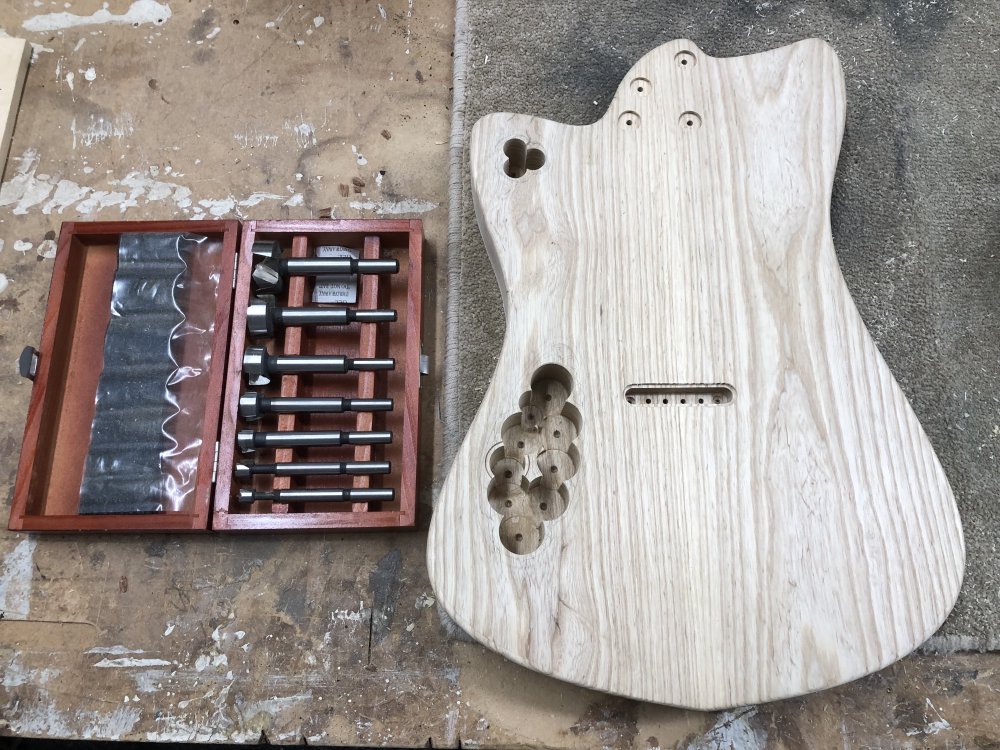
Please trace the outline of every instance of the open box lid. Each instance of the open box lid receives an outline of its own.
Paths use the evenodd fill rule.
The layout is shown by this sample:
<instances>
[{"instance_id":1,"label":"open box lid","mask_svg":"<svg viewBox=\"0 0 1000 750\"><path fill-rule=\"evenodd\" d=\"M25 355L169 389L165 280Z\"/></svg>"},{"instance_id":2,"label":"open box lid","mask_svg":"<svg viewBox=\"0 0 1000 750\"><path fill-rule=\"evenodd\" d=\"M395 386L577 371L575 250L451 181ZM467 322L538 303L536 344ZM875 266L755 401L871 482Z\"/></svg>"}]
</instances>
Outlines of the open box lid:
<instances>
[{"instance_id":1,"label":"open box lid","mask_svg":"<svg viewBox=\"0 0 1000 750\"><path fill-rule=\"evenodd\" d=\"M165 222L68 222L61 229L21 452L9 526L10 530L37 531L202 531L208 529L213 483L213 475L231 315L234 267L241 224L235 221L169 221ZM202 236L217 243L218 251L212 255L213 269L198 269L217 276L210 355L201 387L204 395L200 412L195 409L184 426L190 443L197 441L197 458L193 465L193 488L178 511L136 514L83 514L79 512L81 486L95 412L95 400L104 364L105 338L111 316L110 300L118 266L119 244L122 234L139 232ZM191 255L194 265L202 261L197 253Z\"/></svg>"}]
</instances>

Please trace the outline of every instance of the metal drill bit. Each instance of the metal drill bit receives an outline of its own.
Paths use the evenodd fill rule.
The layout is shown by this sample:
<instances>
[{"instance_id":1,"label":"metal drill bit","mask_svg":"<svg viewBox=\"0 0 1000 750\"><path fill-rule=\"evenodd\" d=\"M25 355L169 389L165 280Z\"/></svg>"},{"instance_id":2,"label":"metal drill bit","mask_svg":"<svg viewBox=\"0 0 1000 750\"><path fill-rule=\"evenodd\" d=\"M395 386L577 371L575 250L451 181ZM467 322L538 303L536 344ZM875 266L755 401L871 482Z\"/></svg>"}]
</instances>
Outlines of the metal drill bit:
<instances>
[{"instance_id":1,"label":"metal drill bit","mask_svg":"<svg viewBox=\"0 0 1000 750\"><path fill-rule=\"evenodd\" d=\"M389 501L393 500L395 496L395 490L391 488L374 488L370 489L291 489L268 491L261 491L249 489L240 489L239 494L239 502L247 504L262 501L285 503L308 502L366 502Z\"/></svg>"},{"instance_id":2,"label":"metal drill bit","mask_svg":"<svg viewBox=\"0 0 1000 750\"><path fill-rule=\"evenodd\" d=\"M365 310L344 307L332 308L292 308L276 306L272 297L260 298L248 306L246 321L248 331L252 337L272 337L277 328L292 326L346 325L354 322L365 323L394 322L397 318L397 311L389 309Z\"/></svg>"},{"instance_id":3,"label":"metal drill bit","mask_svg":"<svg viewBox=\"0 0 1000 750\"><path fill-rule=\"evenodd\" d=\"M259 263L252 272L252 277L257 289L266 293L280 294L284 289L286 276L309 276L339 274L376 274L397 273L399 269L399 260L390 259L320 258L269 258Z\"/></svg>"},{"instance_id":4,"label":"metal drill bit","mask_svg":"<svg viewBox=\"0 0 1000 750\"><path fill-rule=\"evenodd\" d=\"M244 463L236 464L234 468L234 476L238 479L249 479L255 475L294 476L329 475L350 475L354 476L388 474L391 469L390 461L367 461L355 462L296 462L274 463Z\"/></svg>"},{"instance_id":5,"label":"metal drill bit","mask_svg":"<svg viewBox=\"0 0 1000 750\"><path fill-rule=\"evenodd\" d=\"M274 432L257 432L250 430L240 430L237 435L237 444L240 451L245 454L250 453L259 448L276 448L355 445L367 445L392 443L392 433L388 431L296 431Z\"/></svg>"},{"instance_id":6,"label":"metal drill bit","mask_svg":"<svg viewBox=\"0 0 1000 750\"><path fill-rule=\"evenodd\" d=\"M393 399L370 399L319 397L298 397L268 398L255 391L248 391L241 395L239 402L239 414L245 421L256 421L266 414L307 413L330 413L391 411L393 407Z\"/></svg>"},{"instance_id":7,"label":"metal drill bit","mask_svg":"<svg viewBox=\"0 0 1000 750\"><path fill-rule=\"evenodd\" d=\"M284 356L280 355L271 355L262 347L248 347L243 358L243 369L252 383L267 383L272 375L290 373L331 373L340 374L352 371L373 371L394 369L396 361L392 358L352 358L336 355L311 356L307 355Z\"/></svg>"}]
</instances>

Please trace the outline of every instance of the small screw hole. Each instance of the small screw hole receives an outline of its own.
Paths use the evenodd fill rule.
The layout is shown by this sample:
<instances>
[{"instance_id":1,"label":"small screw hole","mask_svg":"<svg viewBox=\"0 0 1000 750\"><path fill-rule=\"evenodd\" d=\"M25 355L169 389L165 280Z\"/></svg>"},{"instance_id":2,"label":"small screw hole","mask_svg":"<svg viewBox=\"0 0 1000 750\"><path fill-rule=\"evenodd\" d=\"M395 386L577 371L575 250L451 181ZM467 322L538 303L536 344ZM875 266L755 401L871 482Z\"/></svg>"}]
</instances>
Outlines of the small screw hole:
<instances>
[{"instance_id":1,"label":"small screw hole","mask_svg":"<svg viewBox=\"0 0 1000 750\"><path fill-rule=\"evenodd\" d=\"M541 502L539 506L540 510L544 511L548 509L548 504L544 502Z\"/></svg>"},{"instance_id":2,"label":"small screw hole","mask_svg":"<svg viewBox=\"0 0 1000 750\"><path fill-rule=\"evenodd\" d=\"M524 448L525 444L524 445L524 441L517 441L517 448Z\"/></svg>"},{"instance_id":3,"label":"small screw hole","mask_svg":"<svg viewBox=\"0 0 1000 750\"><path fill-rule=\"evenodd\" d=\"M634 397L630 396L628 397L627 398L627 402L634 405L635 401Z\"/></svg>"},{"instance_id":4,"label":"small screw hole","mask_svg":"<svg viewBox=\"0 0 1000 750\"><path fill-rule=\"evenodd\" d=\"M512 471L507 469L504 473L504 477L508 479L512 478Z\"/></svg>"},{"instance_id":5,"label":"small screw hole","mask_svg":"<svg viewBox=\"0 0 1000 750\"><path fill-rule=\"evenodd\" d=\"M717 398L715 398L714 401L714 403L718 404L721 403L721 399Z\"/></svg>"},{"instance_id":6,"label":"small screw hole","mask_svg":"<svg viewBox=\"0 0 1000 750\"><path fill-rule=\"evenodd\" d=\"M653 401L649 398L646 398L645 401L646 404L649 404Z\"/></svg>"},{"instance_id":7,"label":"small screw hole","mask_svg":"<svg viewBox=\"0 0 1000 750\"><path fill-rule=\"evenodd\" d=\"M628 126L632 126L633 122L631 119L629 119L624 123Z\"/></svg>"},{"instance_id":8,"label":"small screw hole","mask_svg":"<svg viewBox=\"0 0 1000 750\"><path fill-rule=\"evenodd\" d=\"M515 541L519 542L523 541L523 534L519 533L518 532L515 536Z\"/></svg>"},{"instance_id":9,"label":"small screw hole","mask_svg":"<svg viewBox=\"0 0 1000 750\"><path fill-rule=\"evenodd\" d=\"M680 403L682 404L686 404L686 399L682 399L684 398L680 399Z\"/></svg>"},{"instance_id":10,"label":"small screw hole","mask_svg":"<svg viewBox=\"0 0 1000 750\"><path fill-rule=\"evenodd\" d=\"M689 119L689 120L686 121L686 125L689 127L690 127L694 125L694 121Z\"/></svg>"},{"instance_id":11,"label":"small screw hole","mask_svg":"<svg viewBox=\"0 0 1000 750\"><path fill-rule=\"evenodd\" d=\"M686 66L688 64L688 60L686 58L681 60L681 64Z\"/></svg>"},{"instance_id":12,"label":"small screw hole","mask_svg":"<svg viewBox=\"0 0 1000 750\"><path fill-rule=\"evenodd\" d=\"M703 398L699 398L698 401L699 404L704 404L704 400Z\"/></svg>"},{"instance_id":13,"label":"small screw hole","mask_svg":"<svg viewBox=\"0 0 1000 750\"><path fill-rule=\"evenodd\" d=\"M559 438L561 435L561 431L557 430L556 429L553 433L553 435L555 438Z\"/></svg>"},{"instance_id":14,"label":"small screw hole","mask_svg":"<svg viewBox=\"0 0 1000 750\"><path fill-rule=\"evenodd\" d=\"M506 500L504 504L506 508L507 507L508 508L512 507L512 501L510 500Z\"/></svg>"},{"instance_id":15,"label":"small screw hole","mask_svg":"<svg viewBox=\"0 0 1000 750\"><path fill-rule=\"evenodd\" d=\"M555 473L558 471L558 467L554 465L550 467L550 471L551 473Z\"/></svg>"},{"instance_id":16,"label":"small screw hole","mask_svg":"<svg viewBox=\"0 0 1000 750\"><path fill-rule=\"evenodd\" d=\"M669 399L665 398L661 400L663 404L668 404L668 400Z\"/></svg>"},{"instance_id":17,"label":"small screw hole","mask_svg":"<svg viewBox=\"0 0 1000 750\"><path fill-rule=\"evenodd\" d=\"M550 394L545 394L544 400L547 402L551 401L552 399L552 395Z\"/></svg>"},{"instance_id":18,"label":"small screw hole","mask_svg":"<svg viewBox=\"0 0 1000 750\"><path fill-rule=\"evenodd\" d=\"M637 88L637 92L642 93L644 90L643 86L638 86Z\"/></svg>"}]
</instances>

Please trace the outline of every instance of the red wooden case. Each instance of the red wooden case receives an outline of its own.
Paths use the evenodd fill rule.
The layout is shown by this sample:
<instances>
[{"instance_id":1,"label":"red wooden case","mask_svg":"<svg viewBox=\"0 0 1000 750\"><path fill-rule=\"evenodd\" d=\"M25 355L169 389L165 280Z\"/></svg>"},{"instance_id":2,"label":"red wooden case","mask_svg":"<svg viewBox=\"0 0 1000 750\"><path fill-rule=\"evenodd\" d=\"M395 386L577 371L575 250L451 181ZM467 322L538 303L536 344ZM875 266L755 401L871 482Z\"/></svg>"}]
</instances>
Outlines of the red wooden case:
<instances>
[{"instance_id":1,"label":"red wooden case","mask_svg":"<svg viewBox=\"0 0 1000 750\"><path fill-rule=\"evenodd\" d=\"M244 531L412 527L415 523L420 362L422 229L420 220L324 220L312 221L70 222L62 226L37 362L8 528L26 531ZM80 492L101 371L120 236L127 232L171 232L195 234L221 241L221 251L213 257L220 280L205 391L176 430L200 443L193 492L182 509L155 513L88 515L79 513ZM286 329L264 344L272 354L341 354L352 357L394 356L397 365L391 372L338 375L285 375L274 379L263 393L268 396L338 396L394 399L394 410L383 413L280 415L249 426L238 417L238 396L248 388L242 369L247 307L251 296L252 246L258 240L277 241L285 257L312 255L318 245L355 247L363 258L396 258L400 266L399 274L358 276L357 309L392 307L398 312L396 322ZM288 478L259 475L251 483L256 490L296 487L392 487L395 500L375 503L237 503L240 482L233 478L237 431L242 428L284 431L309 429L392 430L393 440L389 445L296 449L296 460L390 460L389 475ZM290 276L282 306L298 307L310 305L313 278ZM286 448L265 461L292 460Z\"/></svg>"}]
</instances>

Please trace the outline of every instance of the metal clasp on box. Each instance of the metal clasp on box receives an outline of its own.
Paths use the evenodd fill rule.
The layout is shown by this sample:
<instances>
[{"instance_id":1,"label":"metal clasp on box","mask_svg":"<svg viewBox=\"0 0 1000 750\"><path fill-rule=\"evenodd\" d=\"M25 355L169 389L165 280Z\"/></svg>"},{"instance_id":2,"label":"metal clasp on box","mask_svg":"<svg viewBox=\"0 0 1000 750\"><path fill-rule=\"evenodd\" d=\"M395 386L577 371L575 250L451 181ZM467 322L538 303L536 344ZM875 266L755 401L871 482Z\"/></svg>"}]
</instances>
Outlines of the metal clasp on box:
<instances>
[{"instance_id":1,"label":"metal clasp on box","mask_svg":"<svg viewBox=\"0 0 1000 750\"><path fill-rule=\"evenodd\" d=\"M26 346L20 355L18 361L18 369L21 376L30 380L34 381L38 370L39 356L38 350L31 346Z\"/></svg>"}]
</instances>

